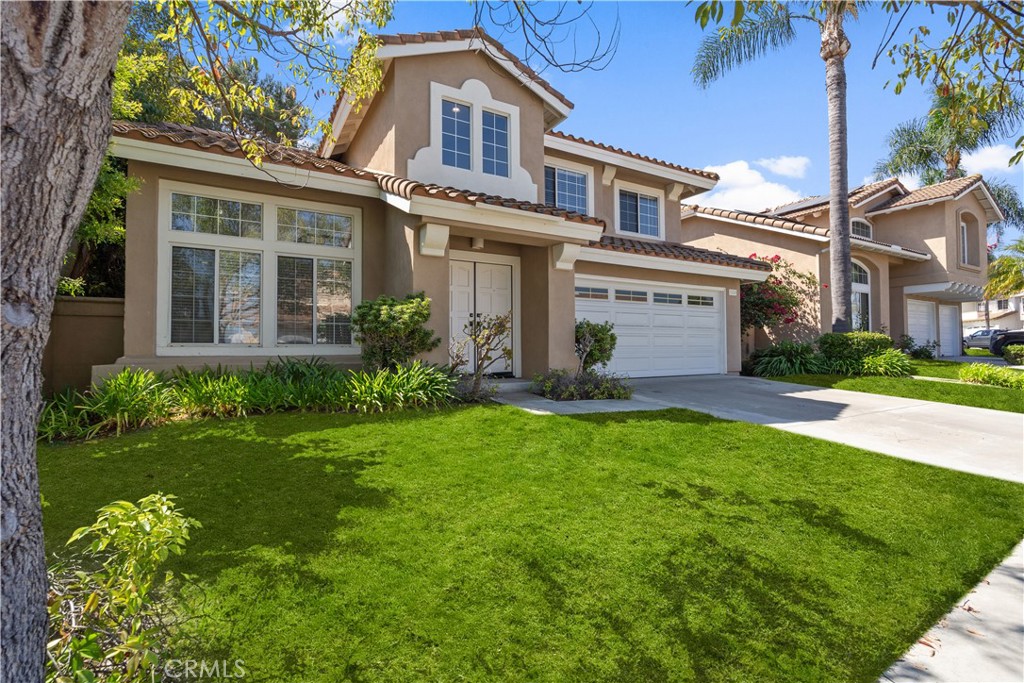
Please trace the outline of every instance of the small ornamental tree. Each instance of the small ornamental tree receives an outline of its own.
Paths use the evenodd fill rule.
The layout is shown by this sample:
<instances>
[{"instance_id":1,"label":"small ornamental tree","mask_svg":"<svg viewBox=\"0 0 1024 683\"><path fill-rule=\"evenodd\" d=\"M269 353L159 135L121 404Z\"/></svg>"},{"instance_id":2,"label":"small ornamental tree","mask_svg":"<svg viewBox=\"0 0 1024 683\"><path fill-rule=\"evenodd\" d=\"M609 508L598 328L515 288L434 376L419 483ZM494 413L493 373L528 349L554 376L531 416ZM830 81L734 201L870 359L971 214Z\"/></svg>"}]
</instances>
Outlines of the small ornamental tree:
<instances>
[{"instance_id":1,"label":"small ornamental tree","mask_svg":"<svg viewBox=\"0 0 1024 683\"><path fill-rule=\"evenodd\" d=\"M362 358L365 364L374 369L392 369L410 361L417 355L435 349L442 341L425 325L430 317L430 299L421 292L410 294L401 300L386 295L362 302L356 307L352 322L356 330L356 340L362 347Z\"/></svg>"},{"instance_id":2,"label":"small ornamental tree","mask_svg":"<svg viewBox=\"0 0 1024 683\"><path fill-rule=\"evenodd\" d=\"M799 337L805 328L817 330L817 323L814 316L818 303L818 281L812 274L798 271L779 255L760 256L755 253L750 258L759 260L772 266L772 272L764 282L745 283L741 287L741 325L743 331L762 328L772 333L777 333L784 327Z\"/></svg>"}]
</instances>

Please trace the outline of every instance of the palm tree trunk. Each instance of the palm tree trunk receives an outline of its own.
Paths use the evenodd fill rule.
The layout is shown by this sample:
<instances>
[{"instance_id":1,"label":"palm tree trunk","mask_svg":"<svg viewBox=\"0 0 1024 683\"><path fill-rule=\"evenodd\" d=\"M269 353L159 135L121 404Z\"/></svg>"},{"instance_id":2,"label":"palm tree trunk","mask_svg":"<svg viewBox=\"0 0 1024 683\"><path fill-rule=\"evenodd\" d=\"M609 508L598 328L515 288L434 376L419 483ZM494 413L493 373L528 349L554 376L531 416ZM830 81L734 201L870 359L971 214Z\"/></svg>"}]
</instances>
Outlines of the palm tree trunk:
<instances>
[{"instance_id":1,"label":"palm tree trunk","mask_svg":"<svg viewBox=\"0 0 1024 683\"><path fill-rule=\"evenodd\" d=\"M844 2L828 4L825 18L821 23L821 56L826 66L826 88L828 103L830 174L830 267L832 314L832 331L848 333L851 329L851 259L848 178L847 122L845 57L849 51L850 44L843 30Z\"/></svg>"},{"instance_id":2,"label":"palm tree trunk","mask_svg":"<svg viewBox=\"0 0 1024 683\"><path fill-rule=\"evenodd\" d=\"M43 681L47 627L47 590L41 506L36 460L36 430L41 400L41 359L48 336L56 286L61 264L91 194L109 139L113 72L130 10L128 2L8 2L2 4L0 89L6 93L2 110L2 326L2 445L3 467L0 488L0 682L35 683Z\"/></svg>"}]
</instances>

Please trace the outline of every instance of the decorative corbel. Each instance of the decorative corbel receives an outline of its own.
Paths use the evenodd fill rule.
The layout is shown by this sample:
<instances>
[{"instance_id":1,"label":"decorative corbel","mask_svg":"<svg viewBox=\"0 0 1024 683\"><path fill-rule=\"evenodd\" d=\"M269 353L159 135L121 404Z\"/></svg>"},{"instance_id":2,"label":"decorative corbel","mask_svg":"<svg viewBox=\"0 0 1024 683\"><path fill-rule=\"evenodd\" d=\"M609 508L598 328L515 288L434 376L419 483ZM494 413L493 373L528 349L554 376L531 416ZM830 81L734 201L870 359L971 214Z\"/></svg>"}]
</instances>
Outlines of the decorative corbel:
<instances>
[{"instance_id":1,"label":"decorative corbel","mask_svg":"<svg viewBox=\"0 0 1024 683\"><path fill-rule=\"evenodd\" d=\"M449 234L450 230L449 226L431 223L424 223L419 230L419 253L424 256L429 256L444 257L449 239Z\"/></svg>"},{"instance_id":2,"label":"decorative corbel","mask_svg":"<svg viewBox=\"0 0 1024 683\"><path fill-rule=\"evenodd\" d=\"M551 248L553 265L556 270L572 270L577 259L580 254L581 245L573 243L560 243L555 245Z\"/></svg>"}]
</instances>

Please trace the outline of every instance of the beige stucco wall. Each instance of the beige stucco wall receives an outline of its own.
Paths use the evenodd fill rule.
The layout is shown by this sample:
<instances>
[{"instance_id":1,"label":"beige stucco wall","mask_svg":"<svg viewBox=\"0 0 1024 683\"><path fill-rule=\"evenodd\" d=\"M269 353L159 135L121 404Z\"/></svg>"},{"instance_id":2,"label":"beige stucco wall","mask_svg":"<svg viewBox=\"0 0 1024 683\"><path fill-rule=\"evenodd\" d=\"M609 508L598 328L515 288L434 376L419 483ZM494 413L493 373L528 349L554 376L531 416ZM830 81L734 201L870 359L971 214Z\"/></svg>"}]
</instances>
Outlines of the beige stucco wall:
<instances>
[{"instance_id":1,"label":"beige stucco wall","mask_svg":"<svg viewBox=\"0 0 1024 683\"><path fill-rule=\"evenodd\" d=\"M545 131L543 102L514 76L478 52L466 51L398 58L392 62L384 84L386 89L375 98L343 159L347 162L408 176L408 163L420 149L430 145L431 110L430 83L434 82L454 88L461 88L468 79L475 79L485 83L494 99L519 108L521 164L539 189L543 189L543 136ZM537 197L516 197L536 201ZM426 181L430 178L414 178Z\"/></svg>"},{"instance_id":2,"label":"beige stucco wall","mask_svg":"<svg viewBox=\"0 0 1024 683\"><path fill-rule=\"evenodd\" d=\"M728 373L738 373L741 368L742 355L741 351L739 279L726 278L611 265L591 262L579 261L576 265L576 274L599 277L608 277L654 281L680 285L691 285L721 288L725 290L724 295L726 310L726 339L727 351L726 368Z\"/></svg>"},{"instance_id":3,"label":"beige stucco wall","mask_svg":"<svg viewBox=\"0 0 1024 683\"><path fill-rule=\"evenodd\" d=\"M123 354L124 326L124 300L119 298L76 298L60 296L56 299L50 325L50 335L44 351L42 366L44 396L69 388L84 389L91 383L91 366L113 362Z\"/></svg>"}]
</instances>

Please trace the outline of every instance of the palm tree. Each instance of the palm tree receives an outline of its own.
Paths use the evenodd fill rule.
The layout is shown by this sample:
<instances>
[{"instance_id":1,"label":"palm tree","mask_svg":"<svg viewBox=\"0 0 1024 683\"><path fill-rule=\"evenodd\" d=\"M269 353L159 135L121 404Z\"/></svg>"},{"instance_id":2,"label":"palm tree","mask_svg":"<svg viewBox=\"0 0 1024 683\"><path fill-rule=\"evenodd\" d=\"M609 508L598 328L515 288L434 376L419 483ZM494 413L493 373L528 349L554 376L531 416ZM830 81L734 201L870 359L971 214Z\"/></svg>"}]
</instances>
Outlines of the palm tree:
<instances>
[{"instance_id":1,"label":"palm tree","mask_svg":"<svg viewBox=\"0 0 1024 683\"><path fill-rule=\"evenodd\" d=\"M1024 292L1024 238L1019 238L1005 247L1002 253L989 264L988 274L989 278L985 290L986 299L1001 298Z\"/></svg>"},{"instance_id":2,"label":"palm tree","mask_svg":"<svg viewBox=\"0 0 1024 683\"><path fill-rule=\"evenodd\" d=\"M707 87L729 70L765 54L791 44L795 38L797 20L815 23L820 31L820 55L825 63L826 88L828 107L830 175L830 265L833 332L851 331L851 271L848 184L847 121L845 58L851 46L843 27L845 17L857 18L857 3L850 1L799 3L809 8L805 15L791 13L796 3L783 4L779 2L750 4L742 20L730 27L720 28L716 37L708 37L702 40L692 71L696 83L701 87Z\"/></svg>"},{"instance_id":3,"label":"palm tree","mask_svg":"<svg viewBox=\"0 0 1024 683\"><path fill-rule=\"evenodd\" d=\"M966 176L961 160L965 155L1000 141L1013 134L1024 121L1024 102L1015 100L996 110L985 110L982 99L963 93L947 93L940 90L933 95L932 108L927 116L902 123L892 130L887 139L889 155L875 165L877 179L904 174L918 175L925 185ZM1007 226L1024 230L1024 204L1017 189L1007 181L989 180L987 184L1006 219L990 227L997 242L1003 238Z\"/></svg>"}]
</instances>

